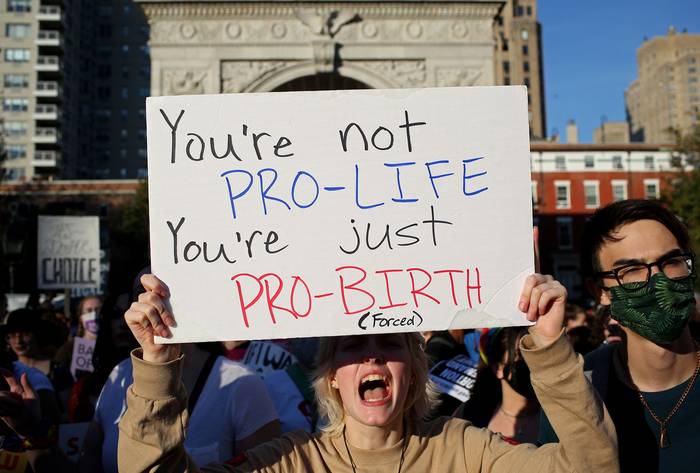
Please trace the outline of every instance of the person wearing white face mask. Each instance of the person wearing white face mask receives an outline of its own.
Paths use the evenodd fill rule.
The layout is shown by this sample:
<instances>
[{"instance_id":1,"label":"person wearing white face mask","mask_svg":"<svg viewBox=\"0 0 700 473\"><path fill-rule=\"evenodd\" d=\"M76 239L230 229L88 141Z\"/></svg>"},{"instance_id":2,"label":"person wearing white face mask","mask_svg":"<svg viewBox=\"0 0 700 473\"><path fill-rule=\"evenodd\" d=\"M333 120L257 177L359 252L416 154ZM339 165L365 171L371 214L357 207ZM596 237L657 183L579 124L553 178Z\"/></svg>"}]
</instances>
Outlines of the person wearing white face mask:
<instances>
[{"instance_id":1,"label":"person wearing white face mask","mask_svg":"<svg viewBox=\"0 0 700 473\"><path fill-rule=\"evenodd\" d=\"M583 374L580 360L573 352L562 330L566 290L550 277L534 274L526 280L518 306L531 321L538 321L521 340L521 350L531 369L533 386L543 407L553 419L562 442L537 448L533 445L514 446L483 429L474 428L466 421L444 417L428 423L421 421L430 404L426 359L420 334L385 334L325 338L321 341L315 387L321 415L328 422L317 435L297 431L252 449L228 463L200 468L191 461L183 447L187 423L187 402L180 378L182 356L178 344L156 345L154 335L168 337L175 321L164 305L169 293L166 285L152 275L143 275L142 282L147 291L124 315L141 348L133 353L134 381L127 394L128 408L120 423L119 456L120 471L241 472L407 472L445 471L488 472L561 472L580 471L617 472L616 441L611 421Z\"/></svg>"}]
</instances>

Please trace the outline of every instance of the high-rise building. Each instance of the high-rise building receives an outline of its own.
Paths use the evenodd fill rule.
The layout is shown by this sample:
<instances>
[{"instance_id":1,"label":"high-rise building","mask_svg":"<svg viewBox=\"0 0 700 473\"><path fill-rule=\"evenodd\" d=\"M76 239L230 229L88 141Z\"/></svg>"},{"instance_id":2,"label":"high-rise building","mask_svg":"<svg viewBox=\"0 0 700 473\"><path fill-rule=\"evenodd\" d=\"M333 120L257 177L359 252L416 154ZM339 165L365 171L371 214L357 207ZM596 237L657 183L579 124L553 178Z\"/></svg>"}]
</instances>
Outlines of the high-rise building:
<instances>
[{"instance_id":1,"label":"high-rise building","mask_svg":"<svg viewBox=\"0 0 700 473\"><path fill-rule=\"evenodd\" d=\"M630 136L629 123L621 121L619 122L605 122L601 124L601 126L594 129L593 138L593 143L598 144L621 144L630 143Z\"/></svg>"},{"instance_id":2,"label":"high-rise building","mask_svg":"<svg viewBox=\"0 0 700 473\"><path fill-rule=\"evenodd\" d=\"M546 137L546 122L541 34L541 26L537 19L537 0L507 0L496 20L494 28L496 37L496 48L494 56L495 78L496 85L525 84L528 88L528 100L530 129L531 137L535 139L541 139Z\"/></svg>"},{"instance_id":3,"label":"high-rise building","mask_svg":"<svg viewBox=\"0 0 700 473\"><path fill-rule=\"evenodd\" d=\"M142 12L131 0L5 0L0 5L0 77L2 134L7 152L6 180L33 180L57 177L68 178L107 178L134 177L145 174L145 97L149 92L150 70L147 43L148 27Z\"/></svg>"},{"instance_id":4,"label":"high-rise building","mask_svg":"<svg viewBox=\"0 0 700 473\"><path fill-rule=\"evenodd\" d=\"M655 37L644 42L637 52L638 78L630 84L625 94L627 110L633 141L643 141L649 143L667 143L673 141L673 133L669 130L676 129L686 133L697 120L700 108L700 75L697 71L700 67L700 34L677 33L675 29L670 27L667 36Z\"/></svg>"}]
</instances>

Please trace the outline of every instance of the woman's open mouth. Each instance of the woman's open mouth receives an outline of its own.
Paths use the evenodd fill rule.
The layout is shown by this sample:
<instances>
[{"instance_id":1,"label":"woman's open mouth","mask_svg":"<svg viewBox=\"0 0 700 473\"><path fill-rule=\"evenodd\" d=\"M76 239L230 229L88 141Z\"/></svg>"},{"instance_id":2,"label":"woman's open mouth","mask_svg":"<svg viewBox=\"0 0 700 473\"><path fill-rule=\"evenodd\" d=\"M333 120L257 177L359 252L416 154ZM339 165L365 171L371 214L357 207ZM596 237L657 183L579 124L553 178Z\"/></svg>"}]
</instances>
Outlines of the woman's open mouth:
<instances>
[{"instance_id":1,"label":"woman's open mouth","mask_svg":"<svg viewBox=\"0 0 700 473\"><path fill-rule=\"evenodd\" d=\"M391 389L385 375L373 373L365 376L361 379L358 390L360 398L363 404L371 406L381 405L387 402L391 396Z\"/></svg>"}]
</instances>

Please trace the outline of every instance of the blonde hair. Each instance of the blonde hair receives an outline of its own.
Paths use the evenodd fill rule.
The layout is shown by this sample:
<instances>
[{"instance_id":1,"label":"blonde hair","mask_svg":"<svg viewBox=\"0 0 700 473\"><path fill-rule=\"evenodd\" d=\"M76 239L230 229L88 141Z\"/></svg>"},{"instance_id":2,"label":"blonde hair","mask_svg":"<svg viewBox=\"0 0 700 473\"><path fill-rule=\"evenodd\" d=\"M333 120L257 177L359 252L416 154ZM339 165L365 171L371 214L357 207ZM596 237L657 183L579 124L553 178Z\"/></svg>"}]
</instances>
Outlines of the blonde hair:
<instances>
[{"instance_id":1,"label":"blonde hair","mask_svg":"<svg viewBox=\"0 0 700 473\"><path fill-rule=\"evenodd\" d=\"M315 392L319 414L321 418L325 418L326 423L320 430L330 434L341 434L345 424L345 412L339 391L331 386L331 381L335 372L334 360L337 348L341 337L326 337L320 339L317 355L317 367L313 384ZM414 424L418 423L432 408L437 401L438 391L428 377L428 361L424 349L424 338L418 333L403 333L411 359L411 376L412 382L403 408L405 421Z\"/></svg>"}]
</instances>

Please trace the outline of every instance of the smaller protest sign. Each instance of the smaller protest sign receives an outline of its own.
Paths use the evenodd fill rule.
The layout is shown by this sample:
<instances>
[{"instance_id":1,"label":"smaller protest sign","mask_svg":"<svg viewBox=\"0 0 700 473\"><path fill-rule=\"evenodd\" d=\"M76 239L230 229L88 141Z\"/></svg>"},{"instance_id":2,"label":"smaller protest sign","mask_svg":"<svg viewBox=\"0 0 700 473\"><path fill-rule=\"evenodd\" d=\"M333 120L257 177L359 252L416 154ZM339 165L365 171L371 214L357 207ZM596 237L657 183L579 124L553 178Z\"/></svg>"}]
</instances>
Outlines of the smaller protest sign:
<instances>
[{"instance_id":1,"label":"smaller protest sign","mask_svg":"<svg viewBox=\"0 0 700 473\"><path fill-rule=\"evenodd\" d=\"M21 453L8 451L0 451L0 473L24 473L27 466L27 458L25 453Z\"/></svg>"},{"instance_id":2,"label":"smaller protest sign","mask_svg":"<svg viewBox=\"0 0 700 473\"><path fill-rule=\"evenodd\" d=\"M59 447L70 460L77 462L80 455L80 450L89 426L89 422L84 422L82 423L77 423L63 424L59 425Z\"/></svg>"},{"instance_id":3,"label":"smaller protest sign","mask_svg":"<svg viewBox=\"0 0 700 473\"><path fill-rule=\"evenodd\" d=\"M460 355L451 359L438 362L430 371L430 379L436 384L440 391L453 397L465 403L470 397L476 378L477 368L469 357L464 355Z\"/></svg>"},{"instance_id":4,"label":"smaller protest sign","mask_svg":"<svg viewBox=\"0 0 700 473\"><path fill-rule=\"evenodd\" d=\"M38 225L37 271L38 289L68 289L72 288L99 287L100 277L99 218L92 216L39 216Z\"/></svg>"},{"instance_id":5,"label":"smaller protest sign","mask_svg":"<svg viewBox=\"0 0 700 473\"><path fill-rule=\"evenodd\" d=\"M262 375L277 370L285 369L289 366L297 362L296 357L281 345L271 341L255 341L250 343L245 356L243 363L252 370Z\"/></svg>"},{"instance_id":6,"label":"smaller protest sign","mask_svg":"<svg viewBox=\"0 0 700 473\"><path fill-rule=\"evenodd\" d=\"M92 363L92 357L95 345L95 340L79 337L75 337L72 357L70 369L71 374L77 379L79 375L88 372L93 372L94 370Z\"/></svg>"}]
</instances>

